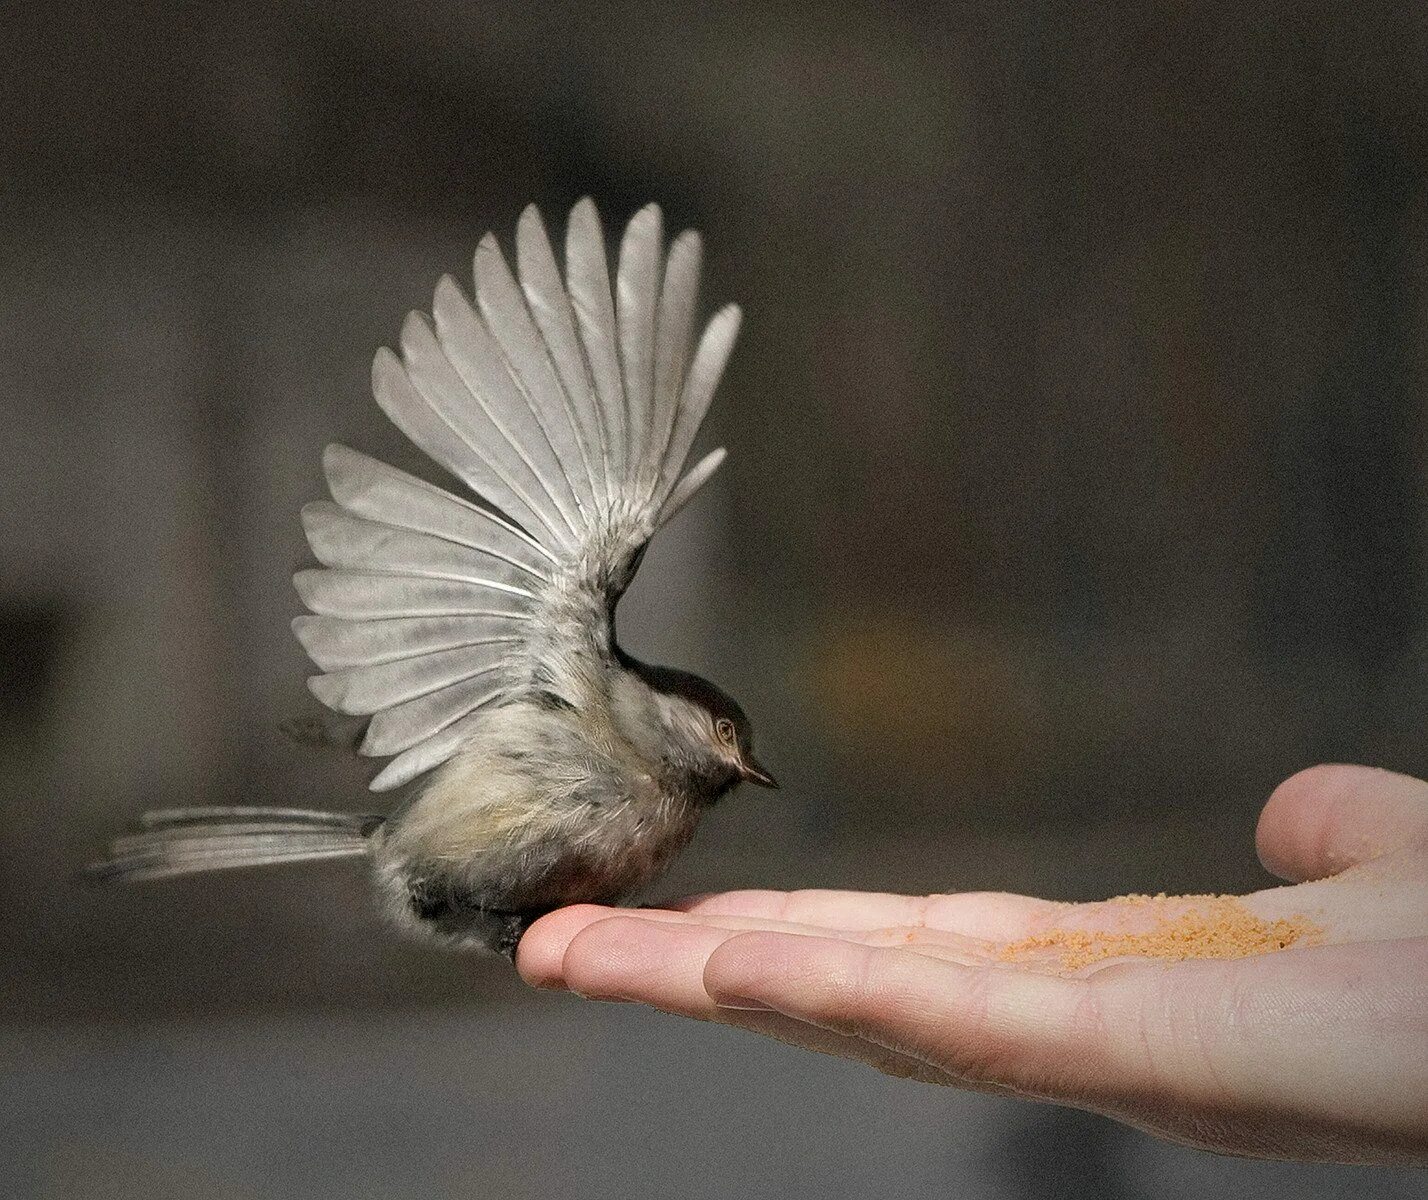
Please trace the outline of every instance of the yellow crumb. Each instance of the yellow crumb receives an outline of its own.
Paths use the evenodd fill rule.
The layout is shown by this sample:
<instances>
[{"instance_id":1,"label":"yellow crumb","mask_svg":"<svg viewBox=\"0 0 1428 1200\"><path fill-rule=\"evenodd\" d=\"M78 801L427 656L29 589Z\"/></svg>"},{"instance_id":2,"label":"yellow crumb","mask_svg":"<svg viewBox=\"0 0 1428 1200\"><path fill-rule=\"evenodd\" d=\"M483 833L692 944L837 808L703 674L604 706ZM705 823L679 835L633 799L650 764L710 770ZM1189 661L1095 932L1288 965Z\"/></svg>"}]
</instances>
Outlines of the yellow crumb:
<instances>
[{"instance_id":1,"label":"yellow crumb","mask_svg":"<svg viewBox=\"0 0 1428 1200\"><path fill-rule=\"evenodd\" d=\"M1059 954L1062 969L1073 970L1113 957L1145 957L1173 961L1193 959L1231 959L1279 951L1299 943L1313 945L1324 931L1301 914L1269 921L1256 916L1236 897L1214 895L1174 897L1129 895L1110 903L1140 910L1176 907L1174 915L1152 913L1153 927L1135 932L1053 928L1006 945L997 954L1000 961L1013 962Z\"/></svg>"}]
</instances>

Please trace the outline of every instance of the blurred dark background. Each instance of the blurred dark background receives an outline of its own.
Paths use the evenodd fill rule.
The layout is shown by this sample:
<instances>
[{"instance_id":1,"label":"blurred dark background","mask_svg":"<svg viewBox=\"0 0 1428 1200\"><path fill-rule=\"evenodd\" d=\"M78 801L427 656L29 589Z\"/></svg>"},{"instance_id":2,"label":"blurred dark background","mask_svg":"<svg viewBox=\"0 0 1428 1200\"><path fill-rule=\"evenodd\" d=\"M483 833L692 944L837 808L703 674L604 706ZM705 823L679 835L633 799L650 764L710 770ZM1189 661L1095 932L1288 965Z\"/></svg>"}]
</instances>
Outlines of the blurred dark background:
<instances>
[{"instance_id":1,"label":"blurred dark background","mask_svg":"<svg viewBox=\"0 0 1428 1200\"><path fill-rule=\"evenodd\" d=\"M21 1197L1088 1196L1408 1196L1408 1175L1231 1162L1163 1146L1093 1117L916 1087L708 1027L523 991L504 963L448 956L388 937L352 864L191 880L122 893L77 891L68 876L142 806L250 801L367 808L363 764L286 743L278 722L311 712L288 575L307 560L296 510L321 493L320 448L333 439L421 469L367 393L370 356L491 227L508 242L521 206L535 199L555 222L588 191L614 227L648 198L707 235L706 300L743 303L746 327L706 435L732 451L719 482L657 543L621 621L631 651L707 673L741 697L787 790L721 805L666 890L757 884L1028 891L1062 897L1264 886L1251 841L1258 808L1280 778L1326 758L1428 773L1424 441L1428 258L1428 25L1421 3L1106 5L1010 1L939 6L439 3L159 3L8 6L0 30L0 749L0 962L0 1190Z\"/></svg>"}]
</instances>

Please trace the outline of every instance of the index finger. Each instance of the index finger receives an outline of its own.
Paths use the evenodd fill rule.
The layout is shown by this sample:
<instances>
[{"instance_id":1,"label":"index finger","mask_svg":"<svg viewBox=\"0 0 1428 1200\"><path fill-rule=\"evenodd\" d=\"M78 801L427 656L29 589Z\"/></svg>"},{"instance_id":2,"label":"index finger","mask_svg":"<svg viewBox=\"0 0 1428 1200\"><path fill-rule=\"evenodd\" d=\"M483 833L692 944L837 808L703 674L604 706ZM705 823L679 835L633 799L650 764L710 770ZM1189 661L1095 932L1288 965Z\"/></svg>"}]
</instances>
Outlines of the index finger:
<instances>
[{"instance_id":1,"label":"index finger","mask_svg":"<svg viewBox=\"0 0 1428 1200\"><path fill-rule=\"evenodd\" d=\"M813 889L791 891L747 890L691 896L662 907L700 915L749 917L850 931L865 931L887 927L911 928L924 927L991 941L1009 941L1025 937L1041 925L1057 919L1072 906L1028 896L997 892L972 892L911 896L884 893Z\"/></svg>"}]
</instances>

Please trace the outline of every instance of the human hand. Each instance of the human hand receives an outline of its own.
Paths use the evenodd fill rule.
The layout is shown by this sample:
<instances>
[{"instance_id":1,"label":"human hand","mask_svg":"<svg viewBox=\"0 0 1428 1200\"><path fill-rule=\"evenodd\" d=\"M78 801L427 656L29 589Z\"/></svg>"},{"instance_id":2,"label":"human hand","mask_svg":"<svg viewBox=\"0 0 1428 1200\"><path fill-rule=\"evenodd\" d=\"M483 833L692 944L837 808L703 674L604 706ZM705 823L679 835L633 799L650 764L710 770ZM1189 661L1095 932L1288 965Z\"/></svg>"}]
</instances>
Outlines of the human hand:
<instances>
[{"instance_id":1,"label":"human hand","mask_svg":"<svg viewBox=\"0 0 1428 1200\"><path fill-rule=\"evenodd\" d=\"M1295 884L1241 897L1245 919L1257 928L1313 932L1292 949L1233 959L1148 960L1134 951L1166 942L1135 934L1181 927L1204 903L1194 898L1070 905L1007 894L969 893L919 898L850 892L738 892L694 898L667 910L624 910L585 905L555 911L533 924L520 943L516 965L529 983L594 998L642 1002L671 1013L732 1025L802 1047L860 1061L892 1075L1091 1109L1180 1143L1237 1155L1384 1164L1428 1164L1428 783L1370 768L1337 766L1306 770L1278 787L1261 815L1256 842L1265 867ZM1133 953L1095 960L1096 954L1127 949Z\"/></svg>"}]
</instances>

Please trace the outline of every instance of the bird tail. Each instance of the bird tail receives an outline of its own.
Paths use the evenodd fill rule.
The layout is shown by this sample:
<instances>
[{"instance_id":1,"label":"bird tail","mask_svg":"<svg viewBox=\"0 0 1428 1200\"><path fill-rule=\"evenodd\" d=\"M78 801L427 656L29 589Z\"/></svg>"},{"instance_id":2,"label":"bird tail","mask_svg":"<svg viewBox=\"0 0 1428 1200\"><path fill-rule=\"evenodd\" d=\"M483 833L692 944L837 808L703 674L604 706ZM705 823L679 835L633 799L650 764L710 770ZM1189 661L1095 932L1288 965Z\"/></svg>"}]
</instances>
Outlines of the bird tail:
<instances>
[{"instance_id":1,"label":"bird tail","mask_svg":"<svg viewBox=\"0 0 1428 1200\"><path fill-rule=\"evenodd\" d=\"M363 855L369 851L369 838L385 821L381 816L269 807L191 807L144 812L133 831L114 840L108 857L85 868L81 876L97 882L130 882L234 868Z\"/></svg>"}]
</instances>

